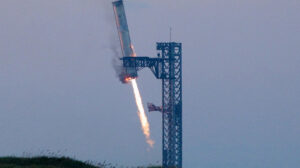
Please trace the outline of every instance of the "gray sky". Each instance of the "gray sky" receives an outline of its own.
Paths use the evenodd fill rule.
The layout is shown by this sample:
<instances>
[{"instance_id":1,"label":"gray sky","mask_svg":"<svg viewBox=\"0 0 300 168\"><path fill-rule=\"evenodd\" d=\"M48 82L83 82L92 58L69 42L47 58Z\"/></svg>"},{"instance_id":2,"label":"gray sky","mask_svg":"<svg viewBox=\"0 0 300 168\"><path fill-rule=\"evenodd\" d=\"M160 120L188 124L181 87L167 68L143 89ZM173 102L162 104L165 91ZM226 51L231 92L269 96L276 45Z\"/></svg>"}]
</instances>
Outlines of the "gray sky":
<instances>
[{"instance_id":1,"label":"gray sky","mask_svg":"<svg viewBox=\"0 0 300 168\"><path fill-rule=\"evenodd\" d=\"M268 168L299 167L300 143L300 26L300 1L296 0L154 0L128 0L125 4L131 36L138 55L156 56L155 42L169 40L169 27L173 26L173 39L183 43L184 88L183 88L184 167L231 168ZM60 150L62 154L84 160L107 161L124 165L141 165L161 161L161 115L157 113L148 113L153 138L156 142L154 149L148 150L141 130L130 85L124 85L119 82L112 67L112 60L114 53L111 48L119 45L110 1L101 0L0 0L0 156L11 155L21 155L26 152L36 155L46 150L56 152ZM161 82L155 79L149 70L142 70L138 81L144 102L161 103Z\"/></svg>"}]
</instances>

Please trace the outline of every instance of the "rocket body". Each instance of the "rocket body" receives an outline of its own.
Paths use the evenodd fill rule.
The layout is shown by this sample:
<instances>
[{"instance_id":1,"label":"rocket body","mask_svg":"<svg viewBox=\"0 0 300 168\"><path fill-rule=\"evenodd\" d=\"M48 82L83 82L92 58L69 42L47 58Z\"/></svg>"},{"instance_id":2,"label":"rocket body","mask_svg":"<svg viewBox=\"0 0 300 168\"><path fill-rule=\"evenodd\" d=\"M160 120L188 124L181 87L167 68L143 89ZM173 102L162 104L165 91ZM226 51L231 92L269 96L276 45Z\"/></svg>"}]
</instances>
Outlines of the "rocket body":
<instances>
[{"instance_id":1,"label":"rocket body","mask_svg":"<svg viewBox=\"0 0 300 168\"><path fill-rule=\"evenodd\" d=\"M123 2L122 0L118 0L118 1L113 2L113 6L115 17L117 28L119 36L120 43L122 51L123 57L130 57L130 56L134 57L136 55L135 54L132 43L131 42L126 16ZM121 81L125 83L126 83L126 80L136 78L137 76L137 71L135 67L123 67L120 76Z\"/></svg>"},{"instance_id":2,"label":"rocket body","mask_svg":"<svg viewBox=\"0 0 300 168\"><path fill-rule=\"evenodd\" d=\"M116 23L119 35L121 45L123 56L127 57L133 55L133 51L131 47L131 41L129 31L124 7L123 2L124 1L121 0L113 2L114 11L115 15Z\"/></svg>"}]
</instances>

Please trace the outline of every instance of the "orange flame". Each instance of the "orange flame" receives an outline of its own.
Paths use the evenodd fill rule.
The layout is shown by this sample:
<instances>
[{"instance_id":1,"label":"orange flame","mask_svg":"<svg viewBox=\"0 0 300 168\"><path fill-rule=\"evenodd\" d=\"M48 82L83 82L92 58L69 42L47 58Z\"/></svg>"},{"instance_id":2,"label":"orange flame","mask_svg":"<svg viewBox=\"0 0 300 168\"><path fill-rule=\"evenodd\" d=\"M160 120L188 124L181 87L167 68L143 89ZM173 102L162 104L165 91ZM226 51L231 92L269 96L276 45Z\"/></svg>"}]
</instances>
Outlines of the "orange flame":
<instances>
[{"instance_id":1,"label":"orange flame","mask_svg":"<svg viewBox=\"0 0 300 168\"><path fill-rule=\"evenodd\" d=\"M148 120L146 115L144 109L141 96L137 85L136 79L132 79L131 82L135 98L137 107L138 107L138 113L140 120L140 121L144 135L145 135L146 141L150 146L151 147L153 147L154 143L150 136L150 129Z\"/></svg>"},{"instance_id":2,"label":"orange flame","mask_svg":"<svg viewBox=\"0 0 300 168\"><path fill-rule=\"evenodd\" d=\"M126 82L124 83L127 83L131 81L133 79L135 79L130 77L125 77L124 81Z\"/></svg>"},{"instance_id":3,"label":"orange flame","mask_svg":"<svg viewBox=\"0 0 300 168\"><path fill-rule=\"evenodd\" d=\"M131 81L132 86L134 95L135 97L136 103L138 110L138 114L142 128L144 134L146 139L146 141L149 145L152 148L155 142L151 139L150 134L150 128L148 120L144 109L141 96L139 90L136 80L137 79L127 78L126 77L125 81ZM132 55L130 56L136 57L136 54L134 50L134 47L131 43L130 47L132 51Z\"/></svg>"}]
</instances>

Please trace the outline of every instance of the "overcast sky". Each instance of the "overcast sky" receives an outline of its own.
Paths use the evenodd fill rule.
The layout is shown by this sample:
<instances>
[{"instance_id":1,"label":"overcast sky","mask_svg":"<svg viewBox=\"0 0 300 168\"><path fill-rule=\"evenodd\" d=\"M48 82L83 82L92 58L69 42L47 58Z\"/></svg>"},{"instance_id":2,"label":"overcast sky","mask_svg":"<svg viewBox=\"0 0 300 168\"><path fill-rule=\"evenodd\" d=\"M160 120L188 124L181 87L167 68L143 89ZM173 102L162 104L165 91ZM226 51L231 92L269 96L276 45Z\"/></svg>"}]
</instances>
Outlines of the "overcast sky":
<instances>
[{"instance_id":1,"label":"overcast sky","mask_svg":"<svg viewBox=\"0 0 300 168\"><path fill-rule=\"evenodd\" d=\"M156 56L155 43L169 40L169 27L173 28L173 40L183 43L183 159L184 167L229 168L279 168L288 167L295 168L300 166L300 0L127 0L125 4L131 36L138 55L147 56ZM112 60L115 55L113 48L119 45L111 3L107 0L0 0L0 156L13 155L22 156L24 152L37 155L47 150L83 160L107 161L121 165L142 165L152 163L161 163L161 113L147 113L150 123L152 136L156 143L153 149L149 150L141 130L131 86L120 84L112 66ZM149 70L145 69L140 72L138 81L144 103L148 102L161 103L161 81L155 79Z\"/></svg>"}]
</instances>

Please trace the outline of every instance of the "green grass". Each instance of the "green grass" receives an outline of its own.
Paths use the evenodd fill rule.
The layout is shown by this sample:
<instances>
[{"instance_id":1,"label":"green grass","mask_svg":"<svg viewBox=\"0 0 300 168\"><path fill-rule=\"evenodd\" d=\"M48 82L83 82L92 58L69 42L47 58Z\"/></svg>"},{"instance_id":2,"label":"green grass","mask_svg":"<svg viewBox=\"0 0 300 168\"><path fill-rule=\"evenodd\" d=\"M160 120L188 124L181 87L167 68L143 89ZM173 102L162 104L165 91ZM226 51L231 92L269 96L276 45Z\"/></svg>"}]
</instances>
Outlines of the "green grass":
<instances>
[{"instance_id":1,"label":"green grass","mask_svg":"<svg viewBox=\"0 0 300 168\"><path fill-rule=\"evenodd\" d=\"M0 157L0 168L116 168L116 167L110 164L102 163L103 164L98 164L98 166L94 166L94 165L76 160L66 157L53 157L42 156L38 157L32 157L28 158L24 157ZM162 168L159 166L150 166L148 168ZM145 168L147 167L137 167L140 168Z\"/></svg>"}]
</instances>

